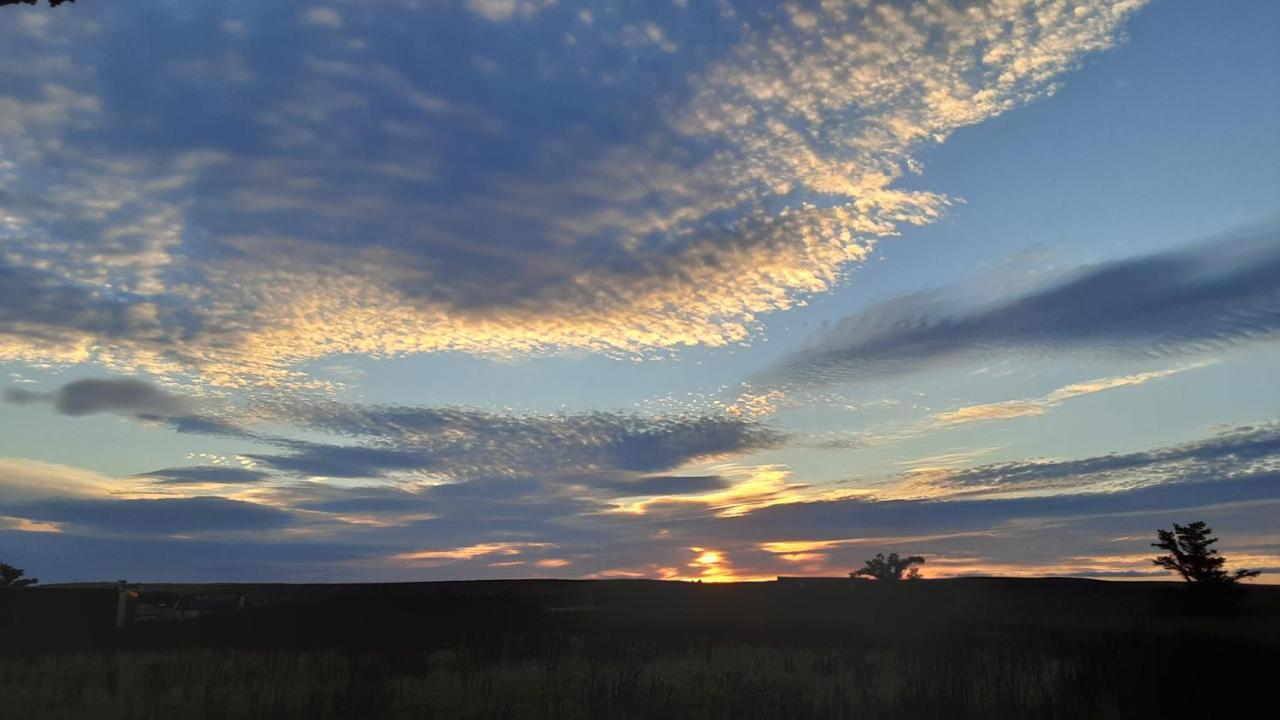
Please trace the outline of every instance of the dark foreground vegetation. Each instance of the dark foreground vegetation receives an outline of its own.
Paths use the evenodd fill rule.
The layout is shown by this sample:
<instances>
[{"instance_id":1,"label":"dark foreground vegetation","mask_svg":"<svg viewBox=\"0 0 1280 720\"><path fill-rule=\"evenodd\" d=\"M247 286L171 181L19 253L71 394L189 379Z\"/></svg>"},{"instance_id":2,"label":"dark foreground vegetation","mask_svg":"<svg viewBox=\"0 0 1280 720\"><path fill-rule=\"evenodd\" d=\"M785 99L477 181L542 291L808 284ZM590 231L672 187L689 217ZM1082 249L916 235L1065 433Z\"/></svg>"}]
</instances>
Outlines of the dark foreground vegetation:
<instances>
[{"instance_id":1,"label":"dark foreground vegetation","mask_svg":"<svg viewBox=\"0 0 1280 720\"><path fill-rule=\"evenodd\" d=\"M574 718L1153 717L1228 717L1233 704L1271 687L1280 650L1280 588L1252 587L1240 602L1207 605L1172 583L972 579L897 583L823 581L717 585L633 581L548 581L447 583L368 586L253 586L160 588L167 592L235 592L246 596L245 610L189 619L136 624L122 629L72 610L85 594L115 591L41 588L0 591L0 715L30 718Z\"/></svg>"}]
</instances>

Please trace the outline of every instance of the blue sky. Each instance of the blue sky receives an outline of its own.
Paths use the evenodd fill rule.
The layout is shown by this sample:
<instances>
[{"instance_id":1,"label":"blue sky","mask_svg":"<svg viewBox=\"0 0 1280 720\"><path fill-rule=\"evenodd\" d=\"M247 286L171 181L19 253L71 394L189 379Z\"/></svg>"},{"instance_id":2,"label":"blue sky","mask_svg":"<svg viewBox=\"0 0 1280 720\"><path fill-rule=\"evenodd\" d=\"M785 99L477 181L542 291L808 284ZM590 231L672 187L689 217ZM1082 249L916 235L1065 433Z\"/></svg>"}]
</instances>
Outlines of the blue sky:
<instances>
[{"instance_id":1,"label":"blue sky","mask_svg":"<svg viewBox=\"0 0 1280 720\"><path fill-rule=\"evenodd\" d=\"M981 573L1149 577L1149 540L1172 521L1209 520L1230 559L1280 578L1280 527L1276 527L1280 335L1280 48L1280 10L1266 3L1083 2L615 3L515 0L193 4L158 1L0 9L0 145L0 373L0 555L48 580L124 577L157 580L445 579L526 576L745 579L804 573L843 574L879 550L926 555L926 575Z\"/></svg>"}]
</instances>

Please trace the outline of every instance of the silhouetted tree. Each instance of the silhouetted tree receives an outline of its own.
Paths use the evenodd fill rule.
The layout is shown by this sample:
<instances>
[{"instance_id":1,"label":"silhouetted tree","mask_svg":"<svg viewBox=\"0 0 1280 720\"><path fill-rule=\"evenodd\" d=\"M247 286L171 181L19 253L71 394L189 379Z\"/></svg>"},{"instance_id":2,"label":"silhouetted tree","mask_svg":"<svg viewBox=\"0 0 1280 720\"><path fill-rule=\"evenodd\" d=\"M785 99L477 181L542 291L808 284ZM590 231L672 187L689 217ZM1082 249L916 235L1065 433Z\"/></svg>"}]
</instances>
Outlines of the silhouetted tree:
<instances>
[{"instance_id":1,"label":"silhouetted tree","mask_svg":"<svg viewBox=\"0 0 1280 720\"><path fill-rule=\"evenodd\" d=\"M1223 569L1225 559L1211 546L1219 540L1211 536L1212 530L1204 521L1197 521L1185 526L1174 523L1172 531L1164 529L1157 530L1158 540L1152 546L1169 552L1153 559L1154 564L1176 572L1189 582L1207 585L1232 585L1242 580L1258 576L1260 571L1240 569L1230 572Z\"/></svg>"},{"instance_id":2,"label":"silhouetted tree","mask_svg":"<svg viewBox=\"0 0 1280 720\"><path fill-rule=\"evenodd\" d=\"M17 588L26 587L38 583L38 579L34 578L26 577L23 569L14 567L0 562L0 587L10 587Z\"/></svg>"},{"instance_id":3,"label":"silhouetted tree","mask_svg":"<svg viewBox=\"0 0 1280 720\"><path fill-rule=\"evenodd\" d=\"M865 561L865 567L849 574L851 578L869 577L878 580L895 581L904 580L917 580L923 577L917 568L911 566L925 564L925 559L920 556L909 556L901 559L897 553L892 553L886 558L883 553L878 553L874 558Z\"/></svg>"}]
</instances>

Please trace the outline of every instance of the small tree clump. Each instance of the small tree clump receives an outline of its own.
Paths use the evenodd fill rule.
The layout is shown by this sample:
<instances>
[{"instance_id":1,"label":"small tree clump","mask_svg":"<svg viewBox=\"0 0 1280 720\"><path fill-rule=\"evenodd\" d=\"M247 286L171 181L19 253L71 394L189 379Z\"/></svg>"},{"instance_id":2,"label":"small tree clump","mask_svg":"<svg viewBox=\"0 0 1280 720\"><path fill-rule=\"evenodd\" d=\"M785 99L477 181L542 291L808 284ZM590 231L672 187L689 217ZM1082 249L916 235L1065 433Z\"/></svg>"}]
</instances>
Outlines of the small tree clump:
<instances>
[{"instance_id":1,"label":"small tree clump","mask_svg":"<svg viewBox=\"0 0 1280 720\"><path fill-rule=\"evenodd\" d=\"M856 579L864 577L887 581L916 580L923 578L918 568L911 566L925 564L925 559L921 556L909 556L901 559L897 553L892 553L887 557L882 553L878 553L874 558L865 561L865 567L850 574L850 577Z\"/></svg>"}]
</instances>

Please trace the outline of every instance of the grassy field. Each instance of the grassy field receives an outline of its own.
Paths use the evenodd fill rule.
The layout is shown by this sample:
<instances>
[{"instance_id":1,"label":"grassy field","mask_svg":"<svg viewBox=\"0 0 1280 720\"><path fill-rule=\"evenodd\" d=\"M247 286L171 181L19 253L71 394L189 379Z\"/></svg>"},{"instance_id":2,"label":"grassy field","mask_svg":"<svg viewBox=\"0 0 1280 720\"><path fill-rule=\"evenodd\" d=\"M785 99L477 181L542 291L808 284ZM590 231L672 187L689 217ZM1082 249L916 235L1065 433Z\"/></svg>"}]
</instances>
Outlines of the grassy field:
<instances>
[{"instance_id":1,"label":"grassy field","mask_svg":"<svg viewBox=\"0 0 1280 720\"><path fill-rule=\"evenodd\" d=\"M337 587L244 586L252 609L234 614L137 626L118 632L68 636L9 623L0 657L0 714L44 718L368 718L576 718L1151 717L1221 717L1241 690L1270 688L1280 645L1280 592L1258 587L1234 609L1197 614L1181 600L1180 588L1156 584L974 580L924 582L895 587L843 583L794 586L773 583L721 586L639 582L475 583Z\"/></svg>"}]
</instances>

